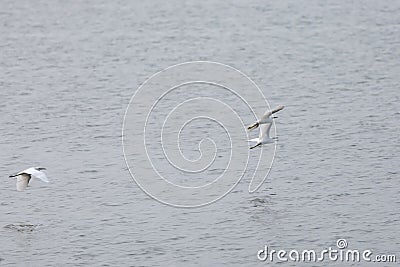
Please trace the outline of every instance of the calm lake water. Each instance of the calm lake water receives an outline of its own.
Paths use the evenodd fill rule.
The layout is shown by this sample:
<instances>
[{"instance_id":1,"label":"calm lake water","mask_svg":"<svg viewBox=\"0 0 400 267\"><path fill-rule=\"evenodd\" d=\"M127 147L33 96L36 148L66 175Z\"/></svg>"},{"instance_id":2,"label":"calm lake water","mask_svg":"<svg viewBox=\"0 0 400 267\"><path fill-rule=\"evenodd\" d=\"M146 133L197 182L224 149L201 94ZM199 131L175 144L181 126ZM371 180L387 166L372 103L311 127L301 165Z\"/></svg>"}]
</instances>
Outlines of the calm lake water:
<instances>
[{"instance_id":1,"label":"calm lake water","mask_svg":"<svg viewBox=\"0 0 400 267\"><path fill-rule=\"evenodd\" d=\"M0 266L266 266L278 263L257 260L257 252L267 245L272 249L296 250L336 248L337 238L347 239L349 249L369 249L375 254L396 254L400 261L400 201L399 137L400 129L400 2L396 1L207 1L51 1L5 1L0 2L0 112L1 145L0 188ZM240 70L256 82L272 106L286 105L276 122L279 139L273 168L265 183L253 195L247 192L249 181L241 181L234 191L212 205L194 209L176 208L162 204L149 197L132 181L122 154L121 134L124 112L135 90L151 75L169 66L192 60L209 60L227 64ZM46 166L51 184L33 180L29 190L16 193L15 182L7 176L30 166ZM308 266L354 266L359 264L328 260ZM280 265L297 266L305 264L290 261ZM224 143L223 135L215 135L216 141ZM395 266L395 263L380 264L376 266ZM202 131L202 124L194 124Z\"/></svg>"}]
</instances>

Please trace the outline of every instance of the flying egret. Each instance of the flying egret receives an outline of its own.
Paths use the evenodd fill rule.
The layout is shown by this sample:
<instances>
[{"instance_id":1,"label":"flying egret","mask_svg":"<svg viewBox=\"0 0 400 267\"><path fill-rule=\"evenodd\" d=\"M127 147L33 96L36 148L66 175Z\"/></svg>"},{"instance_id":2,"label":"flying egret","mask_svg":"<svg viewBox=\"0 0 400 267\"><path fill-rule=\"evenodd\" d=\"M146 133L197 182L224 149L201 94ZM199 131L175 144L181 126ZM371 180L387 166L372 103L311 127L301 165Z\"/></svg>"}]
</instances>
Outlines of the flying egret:
<instances>
[{"instance_id":1,"label":"flying egret","mask_svg":"<svg viewBox=\"0 0 400 267\"><path fill-rule=\"evenodd\" d=\"M265 112L263 116L257 121L248 127L248 130L252 130L256 128L261 124L266 124L270 123L271 120L270 119L271 115L283 109L285 107L281 105L277 107L274 110Z\"/></svg>"},{"instance_id":2,"label":"flying egret","mask_svg":"<svg viewBox=\"0 0 400 267\"><path fill-rule=\"evenodd\" d=\"M272 120L273 119L269 118L270 122L267 122L267 121L260 126L260 130L259 137L257 138L251 139L248 141L252 142L256 142L256 145L255 145L249 148L252 149L261 145L265 144L274 143L274 139L270 137L270 134L269 134L271 126L272 126Z\"/></svg>"},{"instance_id":3,"label":"flying egret","mask_svg":"<svg viewBox=\"0 0 400 267\"><path fill-rule=\"evenodd\" d=\"M25 190L29 183L32 177L38 178L44 182L49 183L49 181L46 175L46 174L42 171L47 169L46 168L38 167L32 167L13 175L8 176L11 177L17 177L17 181L16 185L17 191L21 191Z\"/></svg>"},{"instance_id":4,"label":"flying egret","mask_svg":"<svg viewBox=\"0 0 400 267\"><path fill-rule=\"evenodd\" d=\"M273 118L277 118L275 117L271 117L271 115L283 109L285 107L283 106L278 106L278 107L271 111L267 111L259 120L248 127L248 131L257 128L261 124L260 128L259 137L257 138L251 139L248 141L252 142L256 142L256 145L255 145L249 148L252 149L261 145L265 144L274 143L275 139L270 137L270 130L272 126L273 120Z\"/></svg>"}]
</instances>

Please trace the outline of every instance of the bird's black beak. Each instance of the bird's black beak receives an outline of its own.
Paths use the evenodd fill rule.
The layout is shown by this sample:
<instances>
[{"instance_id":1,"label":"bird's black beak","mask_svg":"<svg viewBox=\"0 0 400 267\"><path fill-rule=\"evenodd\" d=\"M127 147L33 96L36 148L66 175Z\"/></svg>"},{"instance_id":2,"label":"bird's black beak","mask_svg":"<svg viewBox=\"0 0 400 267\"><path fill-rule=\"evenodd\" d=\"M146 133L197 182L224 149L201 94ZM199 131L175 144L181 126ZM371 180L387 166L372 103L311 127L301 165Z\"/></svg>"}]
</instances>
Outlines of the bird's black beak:
<instances>
[{"instance_id":1,"label":"bird's black beak","mask_svg":"<svg viewBox=\"0 0 400 267\"><path fill-rule=\"evenodd\" d=\"M277 119L279 117L275 116L274 115L273 119Z\"/></svg>"}]
</instances>

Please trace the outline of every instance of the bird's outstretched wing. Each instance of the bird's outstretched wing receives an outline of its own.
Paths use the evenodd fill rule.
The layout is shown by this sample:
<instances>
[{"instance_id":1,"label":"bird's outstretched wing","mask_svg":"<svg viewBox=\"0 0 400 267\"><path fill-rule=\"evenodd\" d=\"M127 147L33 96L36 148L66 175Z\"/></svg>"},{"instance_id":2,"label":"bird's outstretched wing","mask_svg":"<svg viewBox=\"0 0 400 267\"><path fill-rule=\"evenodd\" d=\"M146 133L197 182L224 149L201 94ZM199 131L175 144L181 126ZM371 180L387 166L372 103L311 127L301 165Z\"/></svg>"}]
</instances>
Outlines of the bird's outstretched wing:
<instances>
[{"instance_id":1,"label":"bird's outstretched wing","mask_svg":"<svg viewBox=\"0 0 400 267\"><path fill-rule=\"evenodd\" d=\"M30 174L36 178L38 178L44 182L49 183L49 181L45 173L36 169L36 168L31 167L21 172L22 173Z\"/></svg>"},{"instance_id":2,"label":"bird's outstretched wing","mask_svg":"<svg viewBox=\"0 0 400 267\"><path fill-rule=\"evenodd\" d=\"M272 109L272 114L273 114L285 108L284 107L283 105L280 105L277 107L273 110Z\"/></svg>"},{"instance_id":3,"label":"bird's outstretched wing","mask_svg":"<svg viewBox=\"0 0 400 267\"><path fill-rule=\"evenodd\" d=\"M261 120L265 120L267 119L273 114L283 109L285 107L281 105L279 105L279 106L272 110L270 110L264 113L264 115L263 115Z\"/></svg>"},{"instance_id":4,"label":"bird's outstretched wing","mask_svg":"<svg viewBox=\"0 0 400 267\"><path fill-rule=\"evenodd\" d=\"M26 189L28 185L31 178L31 175L23 173L23 174L18 175L17 178L16 187L17 191L22 191Z\"/></svg>"},{"instance_id":5,"label":"bird's outstretched wing","mask_svg":"<svg viewBox=\"0 0 400 267\"><path fill-rule=\"evenodd\" d=\"M256 122L251 125L247 127L249 128L247 128L249 131L254 129L258 127L259 125L259 123L257 122Z\"/></svg>"}]
</instances>

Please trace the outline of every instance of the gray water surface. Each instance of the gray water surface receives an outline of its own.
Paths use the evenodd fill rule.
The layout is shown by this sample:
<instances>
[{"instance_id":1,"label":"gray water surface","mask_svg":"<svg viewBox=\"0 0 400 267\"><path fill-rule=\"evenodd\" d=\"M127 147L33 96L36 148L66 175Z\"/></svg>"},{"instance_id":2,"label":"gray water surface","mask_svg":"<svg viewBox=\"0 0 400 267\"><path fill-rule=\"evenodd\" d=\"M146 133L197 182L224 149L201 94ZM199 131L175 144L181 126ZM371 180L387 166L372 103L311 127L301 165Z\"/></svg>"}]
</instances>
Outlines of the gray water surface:
<instances>
[{"instance_id":1,"label":"gray water surface","mask_svg":"<svg viewBox=\"0 0 400 267\"><path fill-rule=\"evenodd\" d=\"M0 2L0 131L2 135L0 158L0 266L265 266L274 264L257 260L257 251L268 245L275 249L322 249L336 246L336 239L345 238L352 249L370 249L376 254L396 254L399 262L400 202L399 138L400 128L400 2L396 1L190 1L50 1L5 1ZM274 165L266 183L254 194L247 193L248 181L242 181L234 191L218 202L198 209L180 209L161 204L145 194L131 179L122 154L121 135L123 115L133 93L149 76L171 65L191 60L210 60L230 65L249 75L260 87L272 105L285 104L276 123L279 139ZM14 181L7 176L30 166L44 166L51 181L49 185L33 180L29 190L16 193ZM341 266L358 264L326 261L308 266ZM298 266L303 264L288 262L283 266Z\"/></svg>"}]
</instances>

